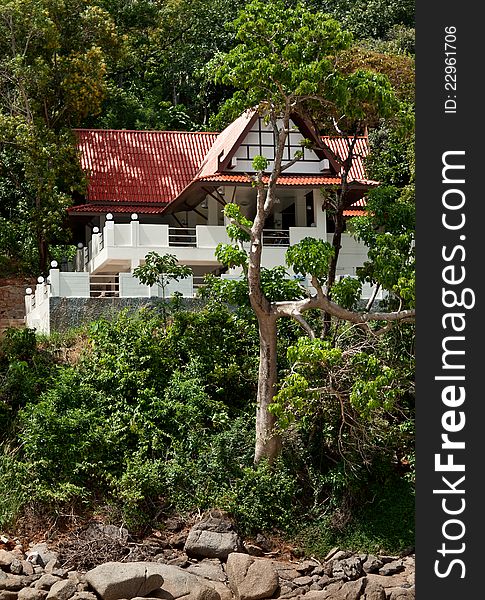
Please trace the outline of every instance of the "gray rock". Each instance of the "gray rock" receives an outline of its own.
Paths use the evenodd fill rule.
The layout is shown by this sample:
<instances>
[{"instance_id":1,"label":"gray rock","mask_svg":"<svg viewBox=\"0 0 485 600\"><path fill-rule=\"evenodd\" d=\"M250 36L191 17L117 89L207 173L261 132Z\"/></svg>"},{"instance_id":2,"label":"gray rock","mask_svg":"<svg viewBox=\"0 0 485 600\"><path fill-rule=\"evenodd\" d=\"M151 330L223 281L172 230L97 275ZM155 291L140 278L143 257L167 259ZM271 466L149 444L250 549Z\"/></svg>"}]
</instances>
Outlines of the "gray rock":
<instances>
[{"instance_id":1,"label":"gray rock","mask_svg":"<svg viewBox=\"0 0 485 600\"><path fill-rule=\"evenodd\" d=\"M23 560L22 563L22 574L29 576L33 575L34 573L34 567L31 562L27 561L28 560Z\"/></svg>"},{"instance_id":2,"label":"gray rock","mask_svg":"<svg viewBox=\"0 0 485 600\"><path fill-rule=\"evenodd\" d=\"M342 560L337 560L333 562L332 569L332 576L341 579L345 579L354 580L360 577L362 573L362 564L359 559L355 555L350 557Z\"/></svg>"},{"instance_id":3,"label":"gray rock","mask_svg":"<svg viewBox=\"0 0 485 600\"><path fill-rule=\"evenodd\" d=\"M219 558L225 561L231 552L241 552L245 550L241 539L235 530L233 525L229 520L216 517L208 517L192 527L185 542L184 549L188 556L204 558Z\"/></svg>"},{"instance_id":4,"label":"gray rock","mask_svg":"<svg viewBox=\"0 0 485 600\"><path fill-rule=\"evenodd\" d=\"M17 558L14 558L11 563L10 566L10 572L13 574L18 574L18 575L22 574L23 569L22 566L22 561Z\"/></svg>"},{"instance_id":5,"label":"gray rock","mask_svg":"<svg viewBox=\"0 0 485 600\"><path fill-rule=\"evenodd\" d=\"M47 597L47 592L43 590L35 589L30 587L28 588L24 588L18 592L18 600L43 600Z\"/></svg>"},{"instance_id":6,"label":"gray rock","mask_svg":"<svg viewBox=\"0 0 485 600\"><path fill-rule=\"evenodd\" d=\"M384 564L382 560L373 555L368 555L366 560L363 563L363 570L367 573L374 573L378 571Z\"/></svg>"},{"instance_id":7,"label":"gray rock","mask_svg":"<svg viewBox=\"0 0 485 600\"><path fill-rule=\"evenodd\" d=\"M77 592L76 584L73 580L68 579L59 581L53 584L49 591L47 596L47 600L67 600L73 596Z\"/></svg>"},{"instance_id":8,"label":"gray rock","mask_svg":"<svg viewBox=\"0 0 485 600\"><path fill-rule=\"evenodd\" d=\"M18 596L17 592L5 590L0 590L0 600L17 600L17 596Z\"/></svg>"},{"instance_id":9,"label":"gray rock","mask_svg":"<svg viewBox=\"0 0 485 600\"><path fill-rule=\"evenodd\" d=\"M94 593L86 591L77 591L71 599L72 600L98 600L96 595Z\"/></svg>"},{"instance_id":10,"label":"gray rock","mask_svg":"<svg viewBox=\"0 0 485 600\"><path fill-rule=\"evenodd\" d=\"M27 560L31 561L33 564L37 564L43 567L47 564L53 559L58 559L58 553L53 551L49 550L47 543L40 543L33 546L29 551L27 555Z\"/></svg>"},{"instance_id":11,"label":"gray rock","mask_svg":"<svg viewBox=\"0 0 485 600\"><path fill-rule=\"evenodd\" d=\"M404 570L404 566L402 560L394 560L396 561L389 562L383 565L379 570L380 575L388 576L393 575L400 572Z\"/></svg>"},{"instance_id":12,"label":"gray rock","mask_svg":"<svg viewBox=\"0 0 485 600\"><path fill-rule=\"evenodd\" d=\"M141 562L129 562L125 563L115 562L107 562L87 572L85 576L86 582L100 595L103 600L111 600L128 599L138 596L146 596L161 586L164 580L160 570L161 565L157 563ZM71 581L72 586L76 587L75 581Z\"/></svg>"},{"instance_id":13,"label":"gray rock","mask_svg":"<svg viewBox=\"0 0 485 600\"><path fill-rule=\"evenodd\" d=\"M378 583L374 581L369 581L366 579L365 593L362 600L386 600L386 595L384 587Z\"/></svg>"},{"instance_id":14,"label":"gray rock","mask_svg":"<svg viewBox=\"0 0 485 600\"><path fill-rule=\"evenodd\" d=\"M389 600L415 600L415 592L414 588L395 588L390 592Z\"/></svg>"},{"instance_id":15,"label":"gray rock","mask_svg":"<svg viewBox=\"0 0 485 600\"><path fill-rule=\"evenodd\" d=\"M214 587L216 583L202 578L176 566L163 564L156 564L164 580L162 589L150 594L154 597L165 600L176 600L181 597L185 600L221 600L221 597Z\"/></svg>"},{"instance_id":16,"label":"gray rock","mask_svg":"<svg viewBox=\"0 0 485 600\"><path fill-rule=\"evenodd\" d=\"M48 561L44 568L46 573L48 573L52 574L53 570L57 568L59 563L57 558L52 558L52 559Z\"/></svg>"},{"instance_id":17,"label":"gray rock","mask_svg":"<svg viewBox=\"0 0 485 600\"><path fill-rule=\"evenodd\" d=\"M28 577L19 575L11 574L7 574L7 578L0 579L0 590L18 591L25 587L29 586L32 580Z\"/></svg>"},{"instance_id":18,"label":"gray rock","mask_svg":"<svg viewBox=\"0 0 485 600\"><path fill-rule=\"evenodd\" d=\"M12 563L16 558L14 554L10 552L3 549L0 549L0 568L9 568Z\"/></svg>"},{"instance_id":19,"label":"gray rock","mask_svg":"<svg viewBox=\"0 0 485 600\"><path fill-rule=\"evenodd\" d=\"M0 568L0 580L5 579L7 578L7 574L2 570Z\"/></svg>"},{"instance_id":20,"label":"gray rock","mask_svg":"<svg viewBox=\"0 0 485 600\"><path fill-rule=\"evenodd\" d=\"M200 562L194 565L190 565L187 569L187 571L193 574L214 581L226 582L227 577L223 570L222 565L219 559L205 559Z\"/></svg>"},{"instance_id":21,"label":"gray rock","mask_svg":"<svg viewBox=\"0 0 485 600\"><path fill-rule=\"evenodd\" d=\"M303 586L310 585L315 581L309 576L302 576L294 579L292 582L298 586Z\"/></svg>"},{"instance_id":22,"label":"gray rock","mask_svg":"<svg viewBox=\"0 0 485 600\"><path fill-rule=\"evenodd\" d=\"M60 581L60 578L55 576L51 574L44 574L36 581L34 585L35 589L42 590L49 590L56 582Z\"/></svg>"},{"instance_id":23,"label":"gray rock","mask_svg":"<svg viewBox=\"0 0 485 600\"><path fill-rule=\"evenodd\" d=\"M235 596L236 600L259 600L271 597L278 587L279 579L277 572L271 562L263 559L258 559L242 553L231 553L228 558L226 566L226 571L228 578L229 585Z\"/></svg>"},{"instance_id":24,"label":"gray rock","mask_svg":"<svg viewBox=\"0 0 485 600\"><path fill-rule=\"evenodd\" d=\"M335 600L359 600L361 597L363 591L366 583L364 579L362 578L355 581L351 581L344 583L338 592L338 596L335 597Z\"/></svg>"}]
</instances>

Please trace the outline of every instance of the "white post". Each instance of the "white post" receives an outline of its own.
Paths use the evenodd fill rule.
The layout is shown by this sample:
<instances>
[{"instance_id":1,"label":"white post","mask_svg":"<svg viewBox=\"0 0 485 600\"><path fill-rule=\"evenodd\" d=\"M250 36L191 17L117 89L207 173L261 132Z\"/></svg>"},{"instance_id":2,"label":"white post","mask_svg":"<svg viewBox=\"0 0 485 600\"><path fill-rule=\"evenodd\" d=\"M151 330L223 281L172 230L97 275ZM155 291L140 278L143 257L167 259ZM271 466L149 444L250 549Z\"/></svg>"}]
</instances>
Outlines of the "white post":
<instances>
[{"instance_id":1,"label":"white post","mask_svg":"<svg viewBox=\"0 0 485 600\"><path fill-rule=\"evenodd\" d=\"M25 292L25 310L27 316L32 310L32 297L33 291L31 288L27 288Z\"/></svg>"},{"instance_id":2,"label":"white post","mask_svg":"<svg viewBox=\"0 0 485 600\"><path fill-rule=\"evenodd\" d=\"M135 212L131 216L130 228L131 240L131 246L136 248L139 244L139 225L138 216Z\"/></svg>"},{"instance_id":3,"label":"white post","mask_svg":"<svg viewBox=\"0 0 485 600\"><path fill-rule=\"evenodd\" d=\"M327 211L322 210L323 203L323 199L320 190L314 190L314 210L315 222L316 226L314 234L316 238L323 239L325 242L327 239L326 212Z\"/></svg>"},{"instance_id":4,"label":"white post","mask_svg":"<svg viewBox=\"0 0 485 600\"><path fill-rule=\"evenodd\" d=\"M112 247L115 245L114 234L114 225L113 216L110 212L106 216L106 222L104 228L104 247Z\"/></svg>"},{"instance_id":5,"label":"white post","mask_svg":"<svg viewBox=\"0 0 485 600\"><path fill-rule=\"evenodd\" d=\"M56 261L52 261L51 268L49 272L50 290L50 295L53 297L60 297L60 271Z\"/></svg>"}]
</instances>

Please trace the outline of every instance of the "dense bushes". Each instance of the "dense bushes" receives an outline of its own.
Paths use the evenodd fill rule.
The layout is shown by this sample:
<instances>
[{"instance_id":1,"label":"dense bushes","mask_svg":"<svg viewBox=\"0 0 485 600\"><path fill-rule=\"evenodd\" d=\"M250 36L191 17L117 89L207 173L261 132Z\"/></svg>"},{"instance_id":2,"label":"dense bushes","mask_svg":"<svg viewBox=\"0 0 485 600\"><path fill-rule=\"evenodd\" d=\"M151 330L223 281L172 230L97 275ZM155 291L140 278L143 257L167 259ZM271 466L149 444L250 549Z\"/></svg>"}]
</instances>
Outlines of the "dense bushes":
<instances>
[{"instance_id":1,"label":"dense bushes","mask_svg":"<svg viewBox=\"0 0 485 600\"><path fill-rule=\"evenodd\" d=\"M92 324L83 339L84 352L71 364L59 361L59 344L47 339L40 344L29 330L8 334L1 348L3 419L10 433L0 456L0 485L4 500L0 523L7 523L27 502L47 505L52 510L73 502L79 507L108 506L113 519L122 520L134 528L174 511L186 512L215 506L233 513L243 533L274 529L287 532L306 531L301 543L321 552L338 537L361 546L386 545L385 535L378 531L375 536L364 509L373 499L374 490L379 489L383 499L404 482L395 454L405 438L399 429L410 418L388 417L394 428L384 440L373 434L374 452L367 455L370 460L350 463L339 452L339 411L323 397L295 413L299 419L283 431L286 452L272 467L265 463L253 468L255 395L257 376L258 337L255 322L246 315L211 303L198 312L175 310L166 329L162 315L151 309L132 315L123 312L112 322L102 320ZM409 345L409 339L382 343L375 353L404 372L404 366L395 357ZM279 334L280 355L297 343L296 327L283 322ZM388 542L395 547L409 542L409 534L389 529ZM29 378L15 380L12 364L25 363ZM345 515L345 523L357 532L366 530L360 537L348 538L337 515ZM312 375L316 384L326 373L308 366L306 376ZM281 364L290 372L293 354ZM409 533L411 518L408 514L402 526ZM379 514L386 515L387 499L379 509ZM399 490L401 504L410 495ZM307 531L303 525L310 520L315 526Z\"/></svg>"}]
</instances>

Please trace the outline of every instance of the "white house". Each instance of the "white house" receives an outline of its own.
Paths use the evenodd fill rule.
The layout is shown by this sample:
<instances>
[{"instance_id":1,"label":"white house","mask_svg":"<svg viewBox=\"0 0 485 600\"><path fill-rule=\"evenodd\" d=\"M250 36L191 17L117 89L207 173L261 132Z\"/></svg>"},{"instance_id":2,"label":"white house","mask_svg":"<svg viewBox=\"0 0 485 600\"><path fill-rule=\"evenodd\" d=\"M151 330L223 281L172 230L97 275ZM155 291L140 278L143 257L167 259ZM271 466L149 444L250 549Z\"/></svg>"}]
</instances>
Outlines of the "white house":
<instances>
[{"instance_id":1,"label":"white house","mask_svg":"<svg viewBox=\"0 0 485 600\"><path fill-rule=\"evenodd\" d=\"M174 254L180 262L192 268L193 278L179 282L179 291L190 298L207 273L224 276L234 276L238 273L226 273L215 257L214 251L218 243L228 241L222 207L229 202L237 203L249 218L254 218L256 194L248 175L252 172L252 158L259 154L273 160L275 147L274 133L257 112L247 111L221 133L107 130L76 130L82 166L88 177L87 196L69 210L69 221L79 248L74 273L62 272L53 267L47 281L39 281L38 289L26 296L27 324L47 332L45 303L52 297L144 297L158 295L158 290L142 286L131 274L150 251ZM344 138L325 137L325 145L330 148L304 149L302 158L286 170L278 181L278 197L274 212L267 221L263 239L263 266L269 267L284 264L286 247L308 236L331 241L331 222L323 209L323 191L341 185L340 164L334 157L347 157L347 147ZM378 183L366 178L362 161L368 151L366 137L357 139L356 155L349 178L349 193L354 203L346 215L363 214L365 193ZM344 233L338 275L353 275L367 257L366 247ZM313 137L309 129L295 117L288 139L286 159L291 160L296 150L302 150L301 140Z\"/></svg>"}]
</instances>

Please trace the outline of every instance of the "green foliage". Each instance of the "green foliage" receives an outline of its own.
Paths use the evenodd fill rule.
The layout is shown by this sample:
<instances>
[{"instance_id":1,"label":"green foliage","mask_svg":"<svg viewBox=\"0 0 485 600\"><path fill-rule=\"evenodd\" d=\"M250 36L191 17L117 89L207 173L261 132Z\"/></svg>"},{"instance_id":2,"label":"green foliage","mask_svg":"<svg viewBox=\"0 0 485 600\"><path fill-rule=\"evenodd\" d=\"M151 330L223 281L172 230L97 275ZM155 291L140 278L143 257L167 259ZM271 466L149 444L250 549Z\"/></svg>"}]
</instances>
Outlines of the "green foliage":
<instances>
[{"instance_id":1,"label":"green foliage","mask_svg":"<svg viewBox=\"0 0 485 600\"><path fill-rule=\"evenodd\" d=\"M415 499L413 486L390 472L369 483L367 490L362 489L362 495L349 506L332 510L325 516L311 521L311 525L305 524L297 535L297 541L307 554L323 557L334 547L345 548L368 553L383 553L396 554L406 548L414 547L414 525Z\"/></svg>"},{"instance_id":2,"label":"green foliage","mask_svg":"<svg viewBox=\"0 0 485 600\"><path fill-rule=\"evenodd\" d=\"M328 273L328 269L331 259L334 254L334 249L331 244L320 239L307 237L296 244L288 248L286 255L286 264L293 269L295 273L304 276L309 274L315 277L321 284L325 283Z\"/></svg>"},{"instance_id":3,"label":"green foliage","mask_svg":"<svg viewBox=\"0 0 485 600\"><path fill-rule=\"evenodd\" d=\"M269 162L268 159L263 156L255 156L252 161L252 167L255 172L263 172L267 170Z\"/></svg>"},{"instance_id":4,"label":"green foliage","mask_svg":"<svg viewBox=\"0 0 485 600\"><path fill-rule=\"evenodd\" d=\"M7 330L0 339L0 429L6 433L14 426L18 410L38 395L49 383L51 374L54 366L48 356L39 349L34 331L30 329L12 329Z\"/></svg>"},{"instance_id":5,"label":"green foliage","mask_svg":"<svg viewBox=\"0 0 485 600\"><path fill-rule=\"evenodd\" d=\"M230 239L236 241L250 241L249 231L253 224L250 220L243 215L239 206L233 203L228 203L224 208L224 215L231 220L231 224L226 227L227 232Z\"/></svg>"},{"instance_id":6,"label":"green foliage","mask_svg":"<svg viewBox=\"0 0 485 600\"><path fill-rule=\"evenodd\" d=\"M133 273L143 284L151 286L160 285L164 291L170 280L178 281L189 277L192 273L190 267L183 265L179 265L176 256L170 254L160 255L155 252L151 252L146 255L144 264L134 269Z\"/></svg>"},{"instance_id":7,"label":"green foliage","mask_svg":"<svg viewBox=\"0 0 485 600\"><path fill-rule=\"evenodd\" d=\"M257 106L268 108L276 115L282 115L286 106L302 106L305 112L317 115L317 119L331 125L335 118L343 128L342 114L348 126L355 126L355 121L367 119L375 114L386 115L396 111L398 104L387 78L379 73L361 69L346 72L342 70L336 57L351 46L352 36L334 19L322 12L310 10L301 2L288 4L282 0L272 0L268 2L253 0L240 13L233 25L237 44L230 51L215 57L216 81L237 90L233 97L224 104L215 125L231 120L245 109Z\"/></svg>"},{"instance_id":8,"label":"green foliage","mask_svg":"<svg viewBox=\"0 0 485 600\"><path fill-rule=\"evenodd\" d=\"M362 286L361 282L357 279L349 277L343 277L332 286L332 300L341 306L348 309L353 309L361 298Z\"/></svg>"}]
</instances>

